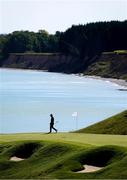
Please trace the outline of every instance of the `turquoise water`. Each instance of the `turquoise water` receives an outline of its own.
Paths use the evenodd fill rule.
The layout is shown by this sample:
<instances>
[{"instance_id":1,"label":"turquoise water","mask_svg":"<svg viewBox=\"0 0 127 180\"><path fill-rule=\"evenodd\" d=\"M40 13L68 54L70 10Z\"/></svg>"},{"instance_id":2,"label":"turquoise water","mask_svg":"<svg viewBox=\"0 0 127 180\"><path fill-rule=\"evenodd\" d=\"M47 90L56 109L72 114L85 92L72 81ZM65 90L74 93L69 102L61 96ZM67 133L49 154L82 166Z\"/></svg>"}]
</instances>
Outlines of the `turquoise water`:
<instances>
[{"instance_id":1,"label":"turquoise water","mask_svg":"<svg viewBox=\"0 0 127 180\"><path fill-rule=\"evenodd\" d=\"M30 132L49 132L50 113L53 113L55 118L55 124L56 128L60 131L71 131L80 128L82 128L99 121L127 109L127 91L119 91L120 86L109 82L94 79L86 77L81 77L74 75L70 75L37 71L23 70L18 70L0 69L0 133ZM77 118L72 116L73 112L78 112Z\"/></svg>"}]
</instances>

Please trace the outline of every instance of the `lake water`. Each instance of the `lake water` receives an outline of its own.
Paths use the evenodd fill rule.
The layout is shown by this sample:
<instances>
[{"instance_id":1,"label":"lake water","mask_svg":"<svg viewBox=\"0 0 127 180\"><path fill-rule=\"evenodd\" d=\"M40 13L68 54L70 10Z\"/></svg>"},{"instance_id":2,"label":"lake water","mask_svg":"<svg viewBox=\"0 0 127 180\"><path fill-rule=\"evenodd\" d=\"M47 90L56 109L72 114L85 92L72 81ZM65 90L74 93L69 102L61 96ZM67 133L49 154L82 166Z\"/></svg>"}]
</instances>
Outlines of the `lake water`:
<instances>
[{"instance_id":1,"label":"lake water","mask_svg":"<svg viewBox=\"0 0 127 180\"><path fill-rule=\"evenodd\" d=\"M122 111L127 108L127 92L117 90L122 87L115 84L108 82L94 79L86 77L81 77L74 75L69 75L57 73L53 73L37 71L27 70L18 70L0 69L0 133L32 132L49 132L50 113L53 113L56 121L55 125L59 132L67 131L71 131L77 129L85 127ZM73 112L78 112L77 118L72 116Z\"/></svg>"}]
</instances>

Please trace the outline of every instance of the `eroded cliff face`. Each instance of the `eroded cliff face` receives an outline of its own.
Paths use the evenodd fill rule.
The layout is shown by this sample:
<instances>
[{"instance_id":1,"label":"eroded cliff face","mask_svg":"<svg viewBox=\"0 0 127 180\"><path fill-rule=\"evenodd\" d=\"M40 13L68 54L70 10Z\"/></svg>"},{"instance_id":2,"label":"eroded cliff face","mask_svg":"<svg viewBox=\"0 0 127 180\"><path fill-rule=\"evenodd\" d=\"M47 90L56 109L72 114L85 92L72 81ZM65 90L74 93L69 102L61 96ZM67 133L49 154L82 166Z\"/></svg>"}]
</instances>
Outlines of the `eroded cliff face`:
<instances>
[{"instance_id":1,"label":"eroded cliff face","mask_svg":"<svg viewBox=\"0 0 127 180\"><path fill-rule=\"evenodd\" d=\"M72 56L59 53L45 53L41 54L33 53L29 54L27 53L21 54L23 53L10 54L8 58L4 62L3 67L16 68L31 69L35 69L48 71L53 72L76 73L81 73L81 72L88 75L95 75L105 77L119 78L127 80L127 53L105 52L107 53L103 53L99 56L92 57L92 59L87 59L86 57L82 60L77 57Z\"/></svg>"},{"instance_id":2,"label":"eroded cliff face","mask_svg":"<svg viewBox=\"0 0 127 180\"><path fill-rule=\"evenodd\" d=\"M9 55L8 59L6 59L3 65L3 67L15 68L32 69L47 70L45 71L57 72L74 73L80 71L80 64L78 58L70 56L71 55L66 55L59 53L51 53L39 54L35 53L31 54L22 54L20 53L14 54L13 53ZM77 67L76 65L77 63Z\"/></svg>"},{"instance_id":3,"label":"eroded cliff face","mask_svg":"<svg viewBox=\"0 0 127 180\"><path fill-rule=\"evenodd\" d=\"M106 52L108 53L102 53L100 57L97 60L97 61L91 64L84 73L88 75L95 75L104 77L109 78L107 77L113 78L117 78L126 79L127 81L127 53L122 53L108 52L110 53Z\"/></svg>"}]
</instances>

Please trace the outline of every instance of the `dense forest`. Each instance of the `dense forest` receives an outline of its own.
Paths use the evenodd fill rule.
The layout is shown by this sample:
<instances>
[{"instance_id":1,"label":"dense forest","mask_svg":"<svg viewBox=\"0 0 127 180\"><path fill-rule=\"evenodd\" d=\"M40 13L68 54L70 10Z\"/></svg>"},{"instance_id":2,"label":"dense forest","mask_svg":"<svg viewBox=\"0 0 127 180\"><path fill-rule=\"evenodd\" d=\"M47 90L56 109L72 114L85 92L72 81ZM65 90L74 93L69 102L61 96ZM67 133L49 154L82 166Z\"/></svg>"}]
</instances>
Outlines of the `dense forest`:
<instances>
[{"instance_id":1,"label":"dense forest","mask_svg":"<svg viewBox=\"0 0 127 180\"><path fill-rule=\"evenodd\" d=\"M38 32L22 31L16 31L12 33L8 34L1 34L0 37L0 63L2 66L2 64L9 54L10 53L46 53L50 53L59 52L68 55L74 56L78 58L80 63L85 64L85 65L83 69L95 61L96 61L96 56L97 56L103 52L112 51L122 49L126 50L127 48L127 20L122 22L118 21L104 22L89 23L84 25L72 25L72 27L68 29L64 32L60 32L58 31L53 35L44 30L39 30Z\"/></svg>"},{"instance_id":2,"label":"dense forest","mask_svg":"<svg viewBox=\"0 0 127 180\"><path fill-rule=\"evenodd\" d=\"M25 31L16 31L10 34L0 35L0 51L2 56L6 58L7 57L9 53L14 53L35 52L39 53L44 52L54 52L59 51L59 43L60 33L58 32L57 31L55 35L50 35L47 31L43 30L39 30L37 33L33 32Z\"/></svg>"}]
</instances>

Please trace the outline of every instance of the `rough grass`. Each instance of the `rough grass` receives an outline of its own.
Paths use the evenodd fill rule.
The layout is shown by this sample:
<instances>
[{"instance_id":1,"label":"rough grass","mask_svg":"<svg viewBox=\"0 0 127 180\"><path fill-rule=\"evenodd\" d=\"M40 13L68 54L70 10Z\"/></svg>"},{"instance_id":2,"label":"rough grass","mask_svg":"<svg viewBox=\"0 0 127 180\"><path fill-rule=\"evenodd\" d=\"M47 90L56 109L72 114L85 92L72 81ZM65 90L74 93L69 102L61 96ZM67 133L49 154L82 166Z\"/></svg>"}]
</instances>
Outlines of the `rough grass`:
<instances>
[{"instance_id":1,"label":"rough grass","mask_svg":"<svg viewBox=\"0 0 127 180\"><path fill-rule=\"evenodd\" d=\"M127 171L122 172L123 164L127 166L127 149L115 146L101 146L103 147L85 146L74 145L67 143L59 143L43 141L23 141L19 142L4 143L3 146L4 147L0 155L0 178L3 179L33 179L44 178L48 179L61 178L67 179L73 178L77 179L84 178L82 179L95 178L112 178L110 177L117 178L127 178ZM105 167L103 169L97 172L84 174L74 173L78 170L80 170L83 168L83 164L87 164ZM20 151L20 157L22 152L24 157L24 154L29 147L34 145L35 147L33 152L26 156L24 161L18 162L13 162L9 160L15 153ZM119 171L116 171L116 167L120 164ZM122 175L118 176L121 171Z\"/></svg>"},{"instance_id":2,"label":"rough grass","mask_svg":"<svg viewBox=\"0 0 127 180\"><path fill-rule=\"evenodd\" d=\"M82 133L88 133L103 134L114 134L127 135L127 110L119 114L105 120L95 124L83 129L77 131L77 132Z\"/></svg>"},{"instance_id":3,"label":"rough grass","mask_svg":"<svg viewBox=\"0 0 127 180\"><path fill-rule=\"evenodd\" d=\"M63 179L105 179L109 178L118 179L127 179L127 136L109 135L102 135L75 133L68 133L48 134L34 133L32 134L23 134L1 135L0 142L0 179ZM82 170L84 164L99 166L104 168L97 172L84 174L76 173L77 170ZM13 162L9 160L13 155L18 157L25 158L25 160L18 162Z\"/></svg>"}]
</instances>

